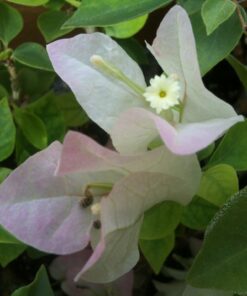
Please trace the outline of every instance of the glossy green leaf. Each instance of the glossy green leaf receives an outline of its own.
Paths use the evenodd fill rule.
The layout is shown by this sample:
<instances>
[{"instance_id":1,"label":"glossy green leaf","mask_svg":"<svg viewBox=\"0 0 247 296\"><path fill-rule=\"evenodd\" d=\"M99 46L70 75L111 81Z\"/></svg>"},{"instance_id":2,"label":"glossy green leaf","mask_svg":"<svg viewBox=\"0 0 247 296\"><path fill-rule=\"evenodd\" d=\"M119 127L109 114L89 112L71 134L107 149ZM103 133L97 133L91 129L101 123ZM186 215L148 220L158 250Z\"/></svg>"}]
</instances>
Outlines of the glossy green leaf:
<instances>
[{"instance_id":1,"label":"glossy green leaf","mask_svg":"<svg viewBox=\"0 0 247 296\"><path fill-rule=\"evenodd\" d=\"M71 93L64 93L66 94L61 94L54 97L53 97L57 104L57 106L62 114L63 115L66 126L70 127L74 127L81 126L88 122L89 120L85 112L76 100L73 94Z\"/></svg>"},{"instance_id":2,"label":"glossy green leaf","mask_svg":"<svg viewBox=\"0 0 247 296\"><path fill-rule=\"evenodd\" d=\"M62 36L70 32L73 29L61 29L62 25L68 20L69 16L69 14L63 11L57 11L53 10L55 11L49 11L45 12L39 16L38 21L38 26L46 41L46 42L50 42L56 39L57 38Z\"/></svg>"},{"instance_id":3,"label":"glossy green leaf","mask_svg":"<svg viewBox=\"0 0 247 296\"><path fill-rule=\"evenodd\" d=\"M20 288L14 292L11 296L54 296L49 280L46 270L44 266L41 266L35 277L34 281L30 284L24 287Z\"/></svg>"},{"instance_id":4,"label":"glossy green leaf","mask_svg":"<svg viewBox=\"0 0 247 296\"><path fill-rule=\"evenodd\" d=\"M238 171L247 170L247 139L246 135L247 131L247 121L236 124L230 129L221 141L219 145L208 162L208 166L212 166L218 164L225 163L223 164L228 164L233 167Z\"/></svg>"},{"instance_id":5,"label":"glossy green leaf","mask_svg":"<svg viewBox=\"0 0 247 296\"><path fill-rule=\"evenodd\" d=\"M128 38L134 35L139 31L142 29L146 22L148 17L148 15L143 15L145 16L141 16L132 20L131 20L117 24L105 27L104 28L105 31L107 35L117 38Z\"/></svg>"},{"instance_id":6,"label":"glossy green leaf","mask_svg":"<svg viewBox=\"0 0 247 296\"><path fill-rule=\"evenodd\" d=\"M144 219L141 230L139 238L147 240L154 240L163 238L175 230L180 221L181 216L183 208L180 204L171 201L167 201L160 204L156 205L147 211L146 211L144 215Z\"/></svg>"},{"instance_id":7,"label":"glossy green leaf","mask_svg":"<svg viewBox=\"0 0 247 296\"><path fill-rule=\"evenodd\" d=\"M11 170L11 169L3 167L0 167L0 183L10 174Z\"/></svg>"},{"instance_id":8,"label":"glossy green leaf","mask_svg":"<svg viewBox=\"0 0 247 296\"><path fill-rule=\"evenodd\" d=\"M200 9L201 11L201 7L205 0L179 0L177 1L179 5L180 5L186 10L189 15L193 14L199 11Z\"/></svg>"},{"instance_id":9,"label":"glossy green leaf","mask_svg":"<svg viewBox=\"0 0 247 296\"><path fill-rule=\"evenodd\" d=\"M6 1L22 5L29 6L38 6L46 4L49 0L8 0Z\"/></svg>"},{"instance_id":10,"label":"glossy green leaf","mask_svg":"<svg viewBox=\"0 0 247 296\"><path fill-rule=\"evenodd\" d=\"M229 18L234 12L237 6L236 5L233 1L229 0L207 0L203 3L202 8L202 12L201 10L203 20L206 27L207 34L210 35L215 29Z\"/></svg>"},{"instance_id":11,"label":"glossy green leaf","mask_svg":"<svg viewBox=\"0 0 247 296\"><path fill-rule=\"evenodd\" d=\"M13 58L20 63L30 67L42 70L49 71L53 71L53 69L47 53L44 47L37 43L29 42L22 44L14 50L13 54Z\"/></svg>"},{"instance_id":12,"label":"glossy green leaf","mask_svg":"<svg viewBox=\"0 0 247 296\"><path fill-rule=\"evenodd\" d=\"M201 288L212 288L230 291L234 291L237 293L245 293L247 290L247 283L246 279L247 275L246 263L247 259L247 214L247 187L233 197L217 214L209 226L207 230L202 248L195 260L188 277L188 282L193 286Z\"/></svg>"},{"instance_id":13,"label":"glossy green leaf","mask_svg":"<svg viewBox=\"0 0 247 296\"><path fill-rule=\"evenodd\" d=\"M207 226L218 210L218 207L217 207L211 203L197 196L195 197L194 197L190 204L185 207L181 218L181 223L188 227L192 229L198 230L202 230L206 229Z\"/></svg>"},{"instance_id":14,"label":"glossy green leaf","mask_svg":"<svg viewBox=\"0 0 247 296\"><path fill-rule=\"evenodd\" d=\"M231 166L224 164L220 164L210 168L204 172L201 180L200 187L197 193L198 195L208 201L217 206L223 205L227 200L229 198L235 193L239 191L238 181L238 177L235 170Z\"/></svg>"},{"instance_id":15,"label":"glossy green leaf","mask_svg":"<svg viewBox=\"0 0 247 296\"><path fill-rule=\"evenodd\" d=\"M34 114L25 110L16 108L14 111L14 118L16 122L26 138L32 145L38 149L42 149L46 147L47 145L47 134L46 129L44 124L40 118Z\"/></svg>"},{"instance_id":16,"label":"glossy green leaf","mask_svg":"<svg viewBox=\"0 0 247 296\"><path fill-rule=\"evenodd\" d=\"M23 27L23 20L21 15L17 10L10 6L4 3L0 2L0 40L5 44L3 45L7 46L9 42L13 39L19 34Z\"/></svg>"},{"instance_id":17,"label":"glossy green leaf","mask_svg":"<svg viewBox=\"0 0 247 296\"><path fill-rule=\"evenodd\" d=\"M97 1L87 0L83 0L78 10L74 14L64 25L64 27L69 28L81 27L86 26L105 26L115 24L129 20L149 13L155 10L172 2L171 0L142 0L141 5L139 1L127 0L105 0Z\"/></svg>"},{"instance_id":18,"label":"glossy green leaf","mask_svg":"<svg viewBox=\"0 0 247 296\"><path fill-rule=\"evenodd\" d=\"M208 36L206 32L206 29L202 19L200 11L190 16L196 41L199 62L202 75L206 74L212 68L227 56L229 55L232 50L236 46L239 41L242 34L242 27L238 17L237 13L235 13L212 33Z\"/></svg>"},{"instance_id":19,"label":"glossy green leaf","mask_svg":"<svg viewBox=\"0 0 247 296\"><path fill-rule=\"evenodd\" d=\"M146 259L149 263L155 273L159 273L164 263L164 262L169 255L173 248L175 243L175 237L173 233L161 239L155 240L140 240L139 242L141 250Z\"/></svg>"},{"instance_id":20,"label":"glossy green leaf","mask_svg":"<svg viewBox=\"0 0 247 296\"><path fill-rule=\"evenodd\" d=\"M26 248L26 245L25 245L19 241L2 227L0 225L0 265L3 267L7 266L10 262L17 258L21 253L23 253Z\"/></svg>"},{"instance_id":21,"label":"glossy green leaf","mask_svg":"<svg viewBox=\"0 0 247 296\"><path fill-rule=\"evenodd\" d=\"M247 88L247 66L244 65L232 55L229 55L226 59L233 68L238 76L240 80L245 88L246 90Z\"/></svg>"},{"instance_id":22,"label":"glossy green leaf","mask_svg":"<svg viewBox=\"0 0 247 296\"><path fill-rule=\"evenodd\" d=\"M34 100L41 97L42 96L51 89L52 89L56 75L52 72L45 72L44 76L44 71L27 67L22 66L18 73L18 79L20 83L22 90L25 95L33 100Z\"/></svg>"},{"instance_id":23,"label":"glossy green leaf","mask_svg":"<svg viewBox=\"0 0 247 296\"><path fill-rule=\"evenodd\" d=\"M33 103L29 105L26 109L40 118L42 118L42 120L45 125L47 133L48 139L48 143L50 143L56 140L63 140L66 130L65 125L65 121L63 115L58 106L56 100L56 95L53 93L48 93L48 94L42 97Z\"/></svg>"},{"instance_id":24,"label":"glossy green leaf","mask_svg":"<svg viewBox=\"0 0 247 296\"><path fill-rule=\"evenodd\" d=\"M15 134L16 132L15 127L12 116L11 111L9 107L8 102L6 98L5 98L1 100L0 101L0 161L5 159L11 155L14 149L15 143Z\"/></svg>"}]
</instances>

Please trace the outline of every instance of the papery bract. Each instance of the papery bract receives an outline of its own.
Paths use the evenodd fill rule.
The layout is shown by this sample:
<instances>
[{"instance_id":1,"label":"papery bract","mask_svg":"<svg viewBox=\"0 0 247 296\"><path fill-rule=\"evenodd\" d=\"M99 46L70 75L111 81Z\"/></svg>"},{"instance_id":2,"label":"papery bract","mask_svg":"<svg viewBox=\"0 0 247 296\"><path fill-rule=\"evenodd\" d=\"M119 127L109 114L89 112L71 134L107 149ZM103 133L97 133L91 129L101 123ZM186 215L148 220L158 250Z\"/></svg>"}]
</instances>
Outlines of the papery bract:
<instances>
[{"instance_id":1,"label":"papery bract","mask_svg":"<svg viewBox=\"0 0 247 296\"><path fill-rule=\"evenodd\" d=\"M174 153L183 155L192 154L204 148L218 138L229 128L237 122L243 120L243 116L238 116L232 107L215 96L204 87L201 77L197 58L195 42L190 21L186 12L179 6L175 6L168 13L163 20L158 30L153 45L148 47L157 60L164 71L168 75L176 75L180 84L180 98L181 104L179 114L180 119L176 118L176 111L170 111L175 115L173 120L169 119L164 115L157 115L141 93L136 92L121 81L101 71L90 62L91 57L100 56L105 62L122 71L124 75L145 91L146 84L140 69L136 63L110 38L100 33L88 34L82 34L70 39L59 40L48 45L47 50L55 70L70 87L79 102L91 118L111 135L114 145L118 151L128 154L139 152L147 149L148 144L159 135L170 150Z\"/></svg>"},{"instance_id":2,"label":"papery bract","mask_svg":"<svg viewBox=\"0 0 247 296\"><path fill-rule=\"evenodd\" d=\"M109 282L119 277L130 270L136 263L139 257L138 246L138 237L143 215L147 209L164 200L173 200L186 205L196 192L200 179L200 167L195 156L180 157L174 155L163 147L135 156L121 156L117 152L106 149L84 135L74 132L69 132L65 138L63 147L57 141L44 150L31 157L11 174L0 186L0 223L18 238L26 243L46 252L58 254L72 254L85 248L91 242L94 252L76 278L79 283L81 279L99 282ZM95 215L90 206L82 206L87 186L95 182L102 184L113 184L112 189L102 195L96 195L92 204L97 204L100 212ZM95 224L98 220L100 224L96 227L101 229L95 229Z\"/></svg>"}]
</instances>

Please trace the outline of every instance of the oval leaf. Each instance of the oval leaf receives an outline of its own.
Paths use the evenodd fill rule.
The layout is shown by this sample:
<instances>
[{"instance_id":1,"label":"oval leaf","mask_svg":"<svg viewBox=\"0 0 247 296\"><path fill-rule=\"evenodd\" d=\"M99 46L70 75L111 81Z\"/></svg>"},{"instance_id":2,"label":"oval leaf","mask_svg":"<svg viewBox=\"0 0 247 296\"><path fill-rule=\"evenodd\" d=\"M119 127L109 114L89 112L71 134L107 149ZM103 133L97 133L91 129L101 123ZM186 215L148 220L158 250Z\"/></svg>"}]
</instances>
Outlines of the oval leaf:
<instances>
[{"instance_id":1,"label":"oval leaf","mask_svg":"<svg viewBox=\"0 0 247 296\"><path fill-rule=\"evenodd\" d=\"M7 266L10 262L17 258L21 253L23 253L26 248L26 245L25 245L19 241L2 227L0 225L0 265L3 267Z\"/></svg>"},{"instance_id":2,"label":"oval leaf","mask_svg":"<svg viewBox=\"0 0 247 296\"><path fill-rule=\"evenodd\" d=\"M47 71L53 71L53 68L51 64L46 51L44 47L39 44L31 42L27 42L22 44L14 50L13 54L13 58L20 63L28 66L34 68Z\"/></svg>"},{"instance_id":3,"label":"oval leaf","mask_svg":"<svg viewBox=\"0 0 247 296\"><path fill-rule=\"evenodd\" d=\"M237 13L235 13L212 33L208 36L206 32L206 29L202 19L200 11L192 15L191 18L194 33L196 41L197 50L199 63L202 75L204 75L212 68L227 56L229 55L232 50L238 43L242 35L243 30L240 22Z\"/></svg>"},{"instance_id":4,"label":"oval leaf","mask_svg":"<svg viewBox=\"0 0 247 296\"><path fill-rule=\"evenodd\" d=\"M10 41L17 36L20 31L22 30L23 26L23 20L21 15L17 10L6 4L2 3L0 3L0 40L7 46Z\"/></svg>"},{"instance_id":5,"label":"oval leaf","mask_svg":"<svg viewBox=\"0 0 247 296\"><path fill-rule=\"evenodd\" d=\"M49 280L46 270L44 266L41 266L35 277L34 281L30 284L15 291L11 296L54 296Z\"/></svg>"},{"instance_id":6,"label":"oval leaf","mask_svg":"<svg viewBox=\"0 0 247 296\"><path fill-rule=\"evenodd\" d=\"M105 0L97 1L87 0L83 0L79 8L69 20L64 24L64 28L72 28L86 26L105 26L115 24L126 21L151 12L155 10L172 2L171 0L142 0L141 6L139 1L127 0L124 1L120 0Z\"/></svg>"},{"instance_id":7,"label":"oval leaf","mask_svg":"<svg viewBox=\"0 0 247 296\"><path fill-rule=\"evenodd\" d=\"M162 203L155 206L146 212L145 211L144 219L139 237L141 239L154 240L158 239L163 238L175 230L180 221L181 216L183 207L179 204L171 201L167 201Z\"/></svg>"},{"instance_id":8,"label":"oval leaf","mask_svg":"<svg viewBox=\"0 0 247 296\"><path fill-rule=\"evenodd\" d=\"M16 122L20 128L27 140L35 147L39 149L44 149L47 145L47 134L46 129L44 124L41 120L40 118L28 111L20 109L15 109L14 113L14 117Z\"/></svg>"},{"instance_id":9,"label":"oval leaf","mask_svg":"<svg viewBox=\"0 0 247 296\"><path fill-rule=\"evenodd\" d=\"M8 102L6 98L5 98L0 101L0 140L1 138L0 145L0 161L5 159L12 154L15 144L15 137L16 131L12 116L11 111L9 107Z\"/></svg>"},{"instance_id":10,"label":"oval leaf","mask_svg":"<svg viewBox=\"0 0 247 296\"><path fill-rule=\"evenodd\" d=\"M231 166L223 164L221 164L213 167L204 172L202 178L199 190L197 193L198 195L208 201L217 206L223 205L227 200L229 198L235 193L239 191L238 184L238 178L235 170Z\"/></svg>"},{"instance_id":11,"label":"oval leaf","mask_svg":"<svg viewBox=\"0 0 247 296\"><path fill-rule=\"evenodd\" d=\"M235 168L238 172L239 171L247 170L247 139L246 135L247 129L247 121L237 124L229 130L222 140L212 156L208 162L208 166L211 166L222 163L228 164Z\"/></svg>"},{"instance_id":12,"label":"oval leaf","mask_svg":"<svg viewBox=\"0 0 247 296\"><path fill-rule=\"evenodd\" d=\"M247 67L244 65L232 55L229 55L226 59L233 68L238 76L238 77L242 83L246 90L247 88Z\"/></svg>"},{"instance_id":13,"label":"oval leaf","mask_svg":"<svg viewBox=\"0 0 247 296\"><path fill-rule=\"evenodd\" d=\"M71 29L61 29L62 26L69 17L69 16L66 12L60 11L47 11L39 16L38 21L38 26L46 41L46 42L50 42L56 39L57 38L63 36L73 30Z\"/></svg>"},{"instance_id":14,"label":"oval leaf","mask_svg":"<svg viewBox=\"0 0 247 296\"><path fill-rule=\"evenodd\" d=\"M217 214L208 228L203 246L190 271L188 278L188 282L193 286L201 288L212 288L230 291L236 291L236 293L245 293L247 290L247 283L246 279L247 275L246 265L247 257L247 214L247 187L233 197Z\"/></svg>"},{"instance_id":15,"label":"oval leaf","mask_svg":"<svg viewBox=\"0 0 247 296\"><path fill-rule=\"evenodd\" d=\"M136 33L142 29L146 22L148 17L148 15L145 15L131 20L114 25L106 27L104 27L106 34L113 37L118 38L128 38L136 34Z\"/></svg>"},{"instance_id":16,"label":"oval leaf","mask_svg":"<svg viewBox=\"0 0 247 296\"><path fill-rule=\"evenodd\" d=\"M202 6L202 16L204 23L206 27L207 34L209 35L221 24L225 21L232 15L236 8L236 4L233 1L229 0L206 0Z\"/></svg>"},{"instance_id":17,"label":"oval leaf","mask_svg":"<svg viewBox=\"0 0 247 296\"><path fill-rule=\"evenodd\" d=\"M173 249L175 242L175 238L174 233L171 234L161 239L155 240L140 240L139 243L143 254L147 260L154 271L157 275L160 271L162 267L165 260Z\"/></svg>"}]
</instances>

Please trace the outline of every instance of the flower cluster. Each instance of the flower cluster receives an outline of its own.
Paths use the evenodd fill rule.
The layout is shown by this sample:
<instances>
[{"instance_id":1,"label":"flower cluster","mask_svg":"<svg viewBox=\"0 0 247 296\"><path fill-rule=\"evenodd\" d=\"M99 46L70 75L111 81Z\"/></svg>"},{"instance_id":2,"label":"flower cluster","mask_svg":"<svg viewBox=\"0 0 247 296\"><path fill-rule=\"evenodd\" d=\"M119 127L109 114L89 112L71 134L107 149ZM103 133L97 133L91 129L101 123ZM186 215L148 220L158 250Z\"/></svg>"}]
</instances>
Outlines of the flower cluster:
<instances>
[{"instance_id":1,"label":"flower cluster","mask_svg":"<svg viewBox=\"0 0 247 296\"><path fill-rule=\"evenodd\" d=\"M48 45L48 53L55 70L70 87L90 118L110 134L117 152L101 146L89 138L77 132L70 132L66 135L63 145L56 141L44 150L31 157L11 174L0 187L0 223L20 240L40 250L50 253L75 256L90 245L93 250L76 271L75 280L79 283L85 281L103 283L112 281L128 272L139 261L138 238L144 212L153 206L165 200L171 200L186 205L197 192L201 174L200 167L195 153L210 144L235 123L244 119L235 113L231 106L217 98L205 88L201 80L192 28L186 12L180 6L174 6L162 21L152 46L147 45L165 73L150 80L150 86L146 85L141 69L124 51L117 43L102 33L82 34L70 39L59 40ZM148 152L147 146L159 136L165 144Z\"/></svg>"},{"instance_id":2,"label":"flower cluster","mask_svg":"<svg viewBox=\"0 0 247 296\"><path fill-rule=\"evenodd\" d=\"M157 60L166 75L156 76L151 80L151 84L147 88L141 69L126 53L118 44L109 37L100 33L84 34L68 39L58 40L48 45L47 50L55 70L70 87L79 102L93 121L110 133L115 147L119 152L126 154L138 153L146 150L150 143L159 136L173 153L183 155L192 154L206 147L220 136L229 128L236 123L243 120L243 116L238 116L231 106L218 98L205 88L202 81L199 68L194 37L190 21L188 16L184 9L179 6L175 6L167 14L161 23L151 47L149 44L148 48Z\"/></svg>"}]
</instances>

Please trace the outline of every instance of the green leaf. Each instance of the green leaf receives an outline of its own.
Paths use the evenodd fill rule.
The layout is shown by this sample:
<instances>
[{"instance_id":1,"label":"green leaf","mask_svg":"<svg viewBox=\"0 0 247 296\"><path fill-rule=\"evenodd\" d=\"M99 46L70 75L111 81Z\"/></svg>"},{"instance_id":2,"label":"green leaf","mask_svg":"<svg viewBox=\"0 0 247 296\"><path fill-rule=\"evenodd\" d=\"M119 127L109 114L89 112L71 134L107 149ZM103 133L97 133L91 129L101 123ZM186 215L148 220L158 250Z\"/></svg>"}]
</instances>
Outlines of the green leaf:
<instances>
[{"instance_id":1,"label":"green leaf","mask_svg":"<svg viewBox=\"0 0 247 296\"><path fill-rule=\"evenodd\" d=\"M181 216L183 208L180 204L172 201L167 201L160 204L156 205L147 211L146 211L144 215L144 219L139 237L140 239L151 240L155 240L163 238L175 230L180 221Z\"/></svg>"},{"instance_id":2,"label":"green leaf","mask_svg":"<svg viewBox=\"0 0 247 296\"><path fill-rule=\"evenodd\" d=\"M149 62L147 55L146 48L143 47L136 39L132 38L127 38L129 39L120 39L116 40L121 47L127 52L127 54L139 64L148 64Z\"/></svg>"},{"instance_id":3,"label":"green leaf","mask_svg":"<svg viewBox=\"0 0 247 296\"><path fill-rule=\"evenodd\" d=\"M15 143L15 136L16 132L15 127L12 116L11 111L9 107L8 102L6 98L5 98L0 101L0 161L4 160L5 159L11 155L14 149Z\"/></svg>"},{"instance_id":4,"label":"green leaf","mask_svg":"<svg viewBox=\"0 0 247 296\"><path fill-rule=\"evenodd\" d=\"M245 88L246 90L247 88L247 67L244 65L239 61L232 55L229 55L226 59L233 68L238 76L240 80Z\"/></svg>"},{"instance_id":5,"label":"green leaf","mask_svg":"<svg viewBox=\"0 0 247 296\"><path fill-rule=\"evenodd\" d=\"M208 163L207 166L211 166L222 163L227 164L233 167L238 171L247 170L247 139L246 135L247 129L247 121L241 122L232 127L227 133L221 141Z\"/></svg>"},{"instance_id":6,"label":"green leaf","mask_svg":"<svg viewBox=\"0 0 247 296\"><path fill-rule=\"evenodd\" d=\"M10 296L54 296L49 280L46 270L44 266L41 266L35 277L34 281L30 284L24 287L18 289Z\"/></svg>"},{"instance_id":7,"label":"green leaf","mask_svg":"<svg viewBox=\"0 0 247 296\"><path fill-rule=\"evenodd\" d=\"M25 245L19 241L2 227L0 225L0 265L3 267L7 266L10 262L17 258L19 255L23 253L26 248L26 245Z\"/></svg>"},{"instance_id":8,"label":"green leaf","mask_svg":"<svg viewBox=\"0 0 247 296\"><path fill-rule=\"evenodd\" d=\"M142 0L141 5L139 1L127 0L124 1L120 0L105 0L97 1L87 0L83 0L79 8L69 20L64 24L64 28L71 28L87 26L104 26L111 25L126 21L149 13L155 10L172 2L171 0Z\"/></svg>"},{"instance_id":9,"label":"green leaf","mask_svg":"<svg viewBox=\"0 0 247 296\"><path fill-rule=\"evenodd\" d=\"M188 227L192 229L198 230L202 230L206 229L207 226L218 210L218 207L201 198L197 196L195 197L194 197L190 204L185 207L181 218L181 223Z\"/></svg>"},{"instance_id":10,"label":"green leaf","mask_svg":"<svg viewBox=\"0 0 247 296\"><path fill-rule=\"evenodd\" d=\"M213 152L215 148L215 144L214 142L208 146L197 153L197 154L199 161L201 161L207 159Z\"/></svg>"},{"instance_id":11,"label":"green leaf","mask_svg":"<svg viewBox=\"0 0 247 296\"><path fill-rule=\"evenodd\" d=\"M192 287L188 285L185 289L182 295L183 296L233 296L233 293L231 292L222 291L216 290L200 289Z\"/></svg>"},{"instance_id":12,"label":"green leaf","mask_svg":"<svg viewBox=\"0 0 247 296\"><path fill-rule=\"evenodd\" d=\"M161 239L155 240L140 240L139 242L141 250L143 254L147 260L154 271L154 272L158 274L163 266L164 262L169 255L173 248L175 243L175 238L174 233L173 233Z\"/></svg>"},{"instance_id":13,"label":"green leaf","mask_svg":"<svg viewBox=\"0 0 247 296\"><path fill-rule=\"evenodd\" d=\"M10 2L23 5L28 6L38 6L46 4L49 0L8 0L6 1Z\"/></svg>"},{"instance_id":14,"label":"green leaf","mask_svg":"<svg viewBox=\"0 0 247 296\"><path fill-rule=\"evenodd\" d=\"M183 7L187 12L190 15L195 13L199 11L200 9L201 11L201 7L205 0L179 0L177 1L179 5L183 6Z\"/></svg>"},{"instance_id":15,"label":"green leaf","mask_svg":"<svg viewBox=\"0 0 247 296\"><path fill-rule=\"evenodd\" d=\"M247 214L247 187L233 197L217 214L208 228L202 248L195 260L188 277L188 282L193 286L203 288L211 288L229 291L236 291L236 293L245 293L247 290L247 283L246 279L247 275L246 263L247 259Z\"/></svg>"},{"instance_id":16,"label":"green leaf","mask_svg":"<svg viewBox=\"0 0 247 296\"><path fill-rule=\"evenodd\" d=\"M66 93L64 94L58 95L53 97L57 104L57 106L62 114L64 118L65 124L69 127L74 127L81 126L88 122L89 120L85 112L76 100L73 94L71 93Z\"/></svg>"},{"instance_id":17,"label":"green leaf","mask_svg":"<svg viewBox=\"0 0 247 296\"><path fill-rule=\"evenodd\" d=\"M233 1L229 0L207 0L203 3L202 8L202 12L201 10L203 20L206 27L207 34L210 35L215 29L229 18L234 12L237 6L236 5Z\"/></svg>"},{"instance_id":18,"label":"green leaf","mask_svg":"<svg viewBox=\"0 0 247 296\"><path fill-rule=\"evenodd\" d=\"M229 55L232 50L236 46L239 41L243 31L237 13L235 13L212 33L208 36L206 32L206 29L202 19L200 11L191 16L192 25L196 41L199 62L202 76L204 75L217 64L227 56Z\"/></svg>"},{"instance_id":19,"label":"green leaf","mask_svg":"<svg viewBox=\"0 0 247 296\"><path fill-rule=\"evenodd\" d=\"M13 54L13 58L20 63L30 67L42 70L49 71L53 71L53 69L47 53L44 47L37 43L29 42L22 44L14 50Z\"/></svg>"},{"instance_id":20,"label":"green leaf","mask_svg":"<svg viewBox=\"0 0 247 296\"><path fill-rule=\"evenodd\" d=\"M38 98L51 89L52 89L53 84L56 76L54 72L45 72L44 76L44 71L30 68L28 67L21 67L20 71L18 71L18 79L20 83L22 90L22 92L32 100L34 100Z\"/></svg>"},{"instance_id":21,"label":"green leaf","mask_svg":"<svg viewBox=\"0 0 247 296\"><path fill-rule=\"evenodd\" d=\"M7 98L9 94L8 93L5 87L0 84L0 99L4 98L5 96Z\"/></svg>"},{"instance_id":22,"label":"green leaf","mask_svg":"<svg viewBox=\"0 0 247 296\"><path fill-rule=\"evenodd\" d=\"M14 111L14 118L16 122L26 138L32 145L38 149L42 149L46 147L47 145L47 134L45 126L41 119L34 114L25 110L19 108L18 110L17 107Z\"/></svg>"},{"instance_id":23,"label":"green leaf","mask_svg":"<svg viewBox=\"0 0 247 296\"><path fill-rule=\"evenodd\" d=\"M13 39L19 34L23 27L23 20L21 14L15 9L8 5L4 3L0 2L0 39L4 44L7 48L8 43Z\"/></svg>"},{"instance_id":24,"label":"green leaf","mask_svg":"<svg viewBox=\"0 0 247 296\"><path fill-rule=\"evenodd\" d=\"M0 167L0 183L9 175L12 170L8 168Z\"/></svg>"},{"instance_id":25,"label":"green leaf","mask_svg":"<svg viewBox=\"0 0 247 296\"><path fill-rule=\"evenodd\" d=\"M51 93L48 93L48 94L42 97L33 103L28 105L29 106L25 109L27 110L41 118L46 127L47 134L48 138L48 143L50 143L56 140L63 140L66 130L65 125L65 121L62 113L57 105L56 98L55 94Z\"/></svg>"},{"instance_id":26,"label":"green leaf","mask_svg":"<svg viewBox=\"0 0 247 296\"><path fill-rule=\"evenodd\" d=\"M38 19L38 26L46 41L46 42L50 42L54 40L59 37L60 37L72 31L72 29L61 29L62 25L69 19L70 15L68 15L68 13L61 11L48 11L41 14Z\"/></svg>"},{"instance_id":27,"label":"green leaf","mask_svg":"<svg viewBox=\"0 0 247 296\"><path fill-rule=\"evenodd\" d=\"M229 198L235 193L239 191L238 181L238 177L235 170L231 166L224 164L220 164L211 168L204 172L201 181L200 188L196 194L208 201L217 206L223 205L227 200Z\"/></svg>"},{"instance_id":28,"label":"green leaf","mask_svg":"<svg viewBox=\"0 0 247 296\"><path fill-rule=\"evenodd\" d=\"M136 34L136 33L142 29L146 22L147 21L148 15L145 15L141 16L132 20L127 21L123 22L113 25L105 27L104 28L105 31L107 35L117 38L128 38Z\"/></svg>"}]
</instances>

